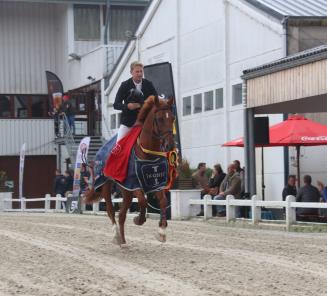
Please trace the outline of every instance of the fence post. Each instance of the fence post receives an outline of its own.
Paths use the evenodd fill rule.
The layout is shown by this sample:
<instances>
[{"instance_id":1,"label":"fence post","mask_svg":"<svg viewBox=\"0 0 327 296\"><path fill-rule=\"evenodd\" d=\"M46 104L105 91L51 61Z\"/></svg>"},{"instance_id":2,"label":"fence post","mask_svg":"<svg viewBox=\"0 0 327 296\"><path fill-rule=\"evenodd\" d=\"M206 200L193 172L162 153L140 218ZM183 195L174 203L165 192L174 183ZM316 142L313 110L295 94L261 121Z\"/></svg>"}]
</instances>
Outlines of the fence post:
<instances>
[{"instance_id":1,"label":"fence post","mask_svg":"<svg viewBox=\"0 0 327 296\"><path fill-rule=\"evenodd\" d=\"M21 197L21 210L24 211L26 210L26 198L25 197Z\"/></svg>"},{"instance_id":2,"label":"fence post","mask_svg":"<svg viewBox=\"0 0 327 296\"><path fill-rule=\"evenodd\" d=\"M56 197L57 198L55 204L55 209L57 212L61 210L61 201L58 199L62 197L61 196L60 194L57 194Z\"/></svg>"},{"instance_id":3,"label":"fence post","mask_svg":"<svg viewBox=\"0 0 327 296\"><path fill-rule=\"evenodd\" d=\"M99 211L99 202L95 202L97 203L93 203L93 213L98 213Z\"/></svg>"},{"instance_id":4,"label":"fence post","mask_svg":"<svg viewBox=\"0 0 327 296\"><path fill-rule=\"evenodd\" d=\"M251 211L252 209L252 224L254 224L258 223L261 219L261 207L257 207L256 204L257 199L258 201L258 197L255 195L253 195L251 201L252 199Z\"/></svg>"},{"instance_id":5,"label":"fence post","mask_svg":"<svg viewBox=\"0 0 327 296\"><path fill-rule=\"evenodd\" d=\"M48 212L50 209L50 199L51 195L50 194L46 194L45 197L45 212Z\"/></svg>"},{"instance_id":6,"label":"fence post","mask_svg":"<svg viewBox=\"0 0 327 296\"><path fill-rule=\"evenodd\" d=\"M204 195L203 199L204 201L204 206L203 204L204 210L204 220L208 220L207 219L212 217L212 205L208 205L208 201L211 200L212 200L211 195Z\"/></svg>"},{"instance_id":7,"label":"fence post","mask_svg":"<svg viewBox=\"0 0 327 296\"><path fill-rule=\"evenodd\" d=\"M296 201L296 199L294 196L290 195L289 194L286 198L286 202L287 202L285 211L286 213L286 230L289 231L290 231L290 226L296 222L296 208L292 207L291 208L291 203Z\"/></svg>"},{"instance_id":8,"label":"fence post","mask_svg":"<svg viewBox=\"0 0 327 296\"><path fill-rule=\"evenodd\" d=\"M226 221L229 222L234 219L236 218L235 211L236 213L236 209L235 206L231 205L230 206L230 201L235 199L233 195L228 195L226 198Z\"/></svg>"}]
</instances>

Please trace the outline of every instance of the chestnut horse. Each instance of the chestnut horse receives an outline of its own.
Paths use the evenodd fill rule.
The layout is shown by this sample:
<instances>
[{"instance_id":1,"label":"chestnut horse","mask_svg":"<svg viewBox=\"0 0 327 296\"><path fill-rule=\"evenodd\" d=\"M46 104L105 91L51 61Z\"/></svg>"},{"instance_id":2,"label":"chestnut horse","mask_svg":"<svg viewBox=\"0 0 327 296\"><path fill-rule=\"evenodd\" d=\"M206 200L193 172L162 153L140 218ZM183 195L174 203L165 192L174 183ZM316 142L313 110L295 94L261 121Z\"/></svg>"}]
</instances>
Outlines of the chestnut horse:
<instances>
[{"instance_id":1,"label":"chestnut horse","mask_svg":"<svg viewBox=\"0 0 327 296\"><path fill-rule=\"evenodd\" d=\"M173 150L175 145L173 133L173 127L174 117L172 109L173 99L161 99L156 96L150 96L145 102L140 111L137 118L136 125L142 125L142 129L136 143L134 145L135 154L139 159L146 160L152 160L163 156L167 157L168 152ZM120 186L123 197L123 201L122 206L119 212L119 228L116 222L115 215L115 211L111 199L111 191L114 180L108 179L102 186L99 192L95 192L93 188L86 196L85 203L92 203L104 197L106 204L106 210L113 227L113 231L114 235L113 242L121 246L126 245L124 226L127 212L131 205L133 196L137 197L139 206L139 215L134 218L135 225L142 225L146 220L146 213L147 201L143 190L129 191ZM160 207L160 214L159 229L157 237L159 241L166 242L166 231L167 223L166 214L167 202L165 190L154 192L159 201Z\"/></svg>"}]
</instances>

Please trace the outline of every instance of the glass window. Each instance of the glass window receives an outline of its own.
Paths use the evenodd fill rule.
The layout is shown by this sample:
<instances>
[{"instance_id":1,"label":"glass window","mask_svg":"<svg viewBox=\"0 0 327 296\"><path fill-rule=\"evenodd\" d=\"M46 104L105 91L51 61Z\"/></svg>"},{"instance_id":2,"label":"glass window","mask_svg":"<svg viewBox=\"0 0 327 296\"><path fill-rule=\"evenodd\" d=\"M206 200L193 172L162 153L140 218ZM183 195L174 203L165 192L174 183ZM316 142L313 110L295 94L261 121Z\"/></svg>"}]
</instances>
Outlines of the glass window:
<instances>
[{"instance_id":1,"label":"glass window","mask_svg":"<svg viewBox=\"0 0 327 296\"><path fill-rule=\"evenodd\" d=\"M117 121L117 127L119 127L121 122L121 112L117 114L117 118L118 116Z\"/></svg>"},{"instance_id":2,"label":"glass window","mask_svg":"<svg viewBox=\"0 0 327 296\"><path fill-rule=\"evenodd\" d=\"M184 97L183 100L183 116L188 115L192 114L191 113L191 96L187 96L189 97Z\"/></svg>"},{"instance_id":3,"label":"glass window","mask_svg":"<svg viewBox=\"0 0 327 296\"><path fill-rule=\"evenodd\" d=\"M233 85L232 90L232 104L233 106L236 105L242 104L242 84L235 84L237 85Z\"/></svg>"},{"instance_id":4,"label":"glass window","mask_svg":"<svg viewBox=\"0 0 327 296\"><path fill-rule=\"evenodd\" d=\"M204 93L204 111L208 111L213 110L213 91L209 91Z\"/></svg>"},{"instance_id":5,"label":"glass window","mask_svg":"<svg viewBox=\"0 0 327 296\"><path fill-rule=\"evenodd\" d=\"M215 108L218 109L223 108L223 88L219 88L221 89L216 89L215 94Z\"/></svg>"},{"instance_id":6,"label":"glass window","mask_svg":"<svg viewBox=\"0 0 327 296\"><path fill-rule=\"evenodd\" d=\"M110 127L111 129L115 129L117 128L116 123L116 114L111 114L110 117Z\"/></svg>"},{"instance_id":7,"label":"glass window","mask_svg":"<svg viewBox=\"0 0 327 296\"><path fill-rule=\"evenodd\" d=\"M3 118L7 118L11 117L10 98L9 96L0 95L0 117Z\"/></svg>"},{"instance_id":8,"label":"glass window","mask_svg":"<svg viewBox=\"0 0 327 296\"><path fill-rule=\"evenodd\" d=\"M18 96L14 96L14 117L17 118L28 118L28 102L29 98L28 96L16 95Z\"/></svg>"},{"instance_id":9,"label":"glass window","mask_svg":"<svg viewBox=\"0 0 327 296\"><path fill-rule=\"evenodd\" d=\"M202 94L196 94L195 96L194 94L193 101L193 113L198 113L202 112Z\"/></svg>"},{"instance_id":10,"label":"glass window","mask_svg":"<svg viewBox=\"0 0 327 296\"><path fill-rule=\"evenodd\" d=\"M44 97L40 96L32 96L32 108L31 106L32 116L34 118L40 118L44 117L45 113L46 106L45 105L46 101Z\"/></svg>"},{"instance_id":11,"label":"glass window","mask_svg":"<svg viewBox=\"0 0 327 296\"><path fill-rule=\"evenodd\" d=\"M100 40L100 7L97 5L74 5L74 31L75 41L95 41Z\"/></svg>"}]
</instances>

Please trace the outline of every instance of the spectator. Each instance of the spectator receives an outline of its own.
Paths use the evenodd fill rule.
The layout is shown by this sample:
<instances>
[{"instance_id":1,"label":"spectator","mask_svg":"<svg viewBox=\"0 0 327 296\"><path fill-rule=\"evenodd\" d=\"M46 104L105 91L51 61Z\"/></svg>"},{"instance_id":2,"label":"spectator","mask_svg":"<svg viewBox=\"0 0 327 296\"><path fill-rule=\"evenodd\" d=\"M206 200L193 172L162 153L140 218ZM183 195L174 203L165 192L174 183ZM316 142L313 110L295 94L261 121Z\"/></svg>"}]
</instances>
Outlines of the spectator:
<instances>
[{"instance_id":1,"label":"spectator","mask_svg":"<svg viewBox=\"0 0 327 296\"><path fill-rule=\"evenodd\" d=\"M82 163L81 167L80 176L80 193L83 194L88 190L90 174L85 163Z\"/></svg>"},{"instance_id":2,"label":"spectator","mask_svg":"<svg viewBox=\"0 0 327 296\"><path fill-rule=\"evenodd\" d=\"M234 160L233 163L236 169L236 171L239 175L241 180L241 196L243 196L245 192L245 172L244 168L241 168L240 161L238 160Z\"/></svg>"},{"instance_id":3,"label":"spectator","mask_svg":"<svg viewBox=\"0 0 327 296\"><path fill-rule=\"evenodd\" d=\"M65 190L65 196L67 196L67 194L72 192L73 190L73 184L74 180L71 172L72 171L66 170L64 174L65 178L66 189Z\"/></svg>"},{"instance_id":4,"label":"spectator","mask_svg":"<svg viewBox=\"0 0 327 296\"><path fill-rule=\"evenodd\" d=\"M226 175L223 171L220 164L216 164L215 166L214 164L212 175L210 179L209 178L209 183L208 185L209 189L208 194L209 194L213 197L217 195L218 195L220 186ZM212 215L215 216L216 214L216 207L213 207L212 210L213 210Z\"/></svg>"},{"instance_id":5,"label":"spectator","mask_svg":"<svg viewBox=\"0 0 327 296\"><path fill-rule=\"evenodd\" d=\"M320 200L320 194L319 190L315 187L311 185L312 179L310 175L305 175L303 179L304 183L304 186L300 188L297 194L296 199L297 202L319 202ZM312 208L297 208L297 215L310 215L317 216L318 214L318 209Z\"/></svg>"},{"instance_id":6,"label":"spectator","mask_svg":"<svg viewBox=\"0 0 327 296\"><path fill-rule=\"evenodd\" d=\"M66 187L66 182L65 177L60 173L62 172L58 169L57 168L55 172L54 187L54 193L55 195L59 194L63 197L65 193Z\"/></svg>"},{"instance_id":7,"label":"spectator","mask_svg":"<svg viewBox=\"0 0 327 296\"><path fill-rule=\"evenodd\" d=\"M131 63L130 68L130 72L132 77L122 83L119 88L113 106L115 110L121 110L121 123L117 135L117 142L127 134L136 121L137 115L145 99L152 95L157 95L157 92L154 87L151 81L143 78L144 67L142 63L136 61Z\"/></svg>"},{"instance_id":8,"label":"spectator","mask_svg":"<svg viewBox=\"0 0 327 296\"><path fill-rule=\"evenodd\" d=\"M323 186L325 185L320 181L317 181L318 188L320 192L321 197L320 201L323 202L327 202L327 186ZM321 208L323 209L319 209L319 216L327 217L327 209L325 208ZM324 219L326 219L325 217Z\"/></svg>"},{"instance_id":9,"label":"spectator","mask_svg":"<svg viewBox=\"0 0 327 296\"><path fill-rule=\"evenodd\" d=\"M220 186L219 192L217 196L214 197L214 200L225 200L227 196L228 195L232 195L236 198L240 198L241 196L241 179L238 172L236 171L236 167L233 163L228 166L228 172ZM221 217L225 216L226 212L225 206L217 206L217 217ZM236 207L237 211L236 216L237 218L239 215L239 207Z\"/></svg>"},{"instance_id":10,"label":"spectator","mask_svg":"<svg viewBox=\"0 0 327 296\"><path fill-rule=\"evenodd\" d=\"M290 195L295 196L296 198L297 194L297 189L295 183L296 185L296 177L293 175L289 175L287 184L284 188L282 192L282 197L283 201L285 201L287 196Z\"/></svg>"},{"instance_id":11,"label":"spectator","mask_svg":"<svg viewBox=\"0 0 327 296\"><path fill-rule=\"evenodd\" d=\"M202 162L198 164L197 171L195 171L192 175L192 184L193 188L197 189L201 189L201 199L202 199L204 195L208 193L209 189L208 185L209 181L209 180L205 173L206 171L206 163ZM200 213L197 214L197 216L203 216L204 214L203 206L201 204L201 209Z\"/></svg>"},{"instance_id":12,"label":"spectator","mask_svg":"<svg viewBox=\"0 0 327 296\"><path fill-rule=\"evenodd\" d=\"M67 128L69 125L69 129L74 136L75 132L75 113L73 107L72 102L69 96L68 95L64 95L63 98L63 102L60 109L62 115L65 114L65 120L64 131L65 135L67 132Z\"/></svg>"}]
</instances>

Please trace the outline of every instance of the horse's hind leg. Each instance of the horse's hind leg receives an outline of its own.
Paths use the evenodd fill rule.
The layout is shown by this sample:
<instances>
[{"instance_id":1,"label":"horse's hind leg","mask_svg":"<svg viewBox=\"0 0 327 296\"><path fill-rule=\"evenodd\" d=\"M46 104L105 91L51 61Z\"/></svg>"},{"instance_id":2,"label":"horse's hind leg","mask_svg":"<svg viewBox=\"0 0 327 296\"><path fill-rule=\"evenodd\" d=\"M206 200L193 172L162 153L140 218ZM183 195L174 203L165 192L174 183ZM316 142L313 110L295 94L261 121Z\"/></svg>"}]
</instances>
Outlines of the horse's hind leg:
<instances>
[{"instance_id":1,"label":"horse's hind leg","mask_svg":"<svg viewBox=\"0 0 327 296\"><path fill-rule=\"evenodd\" d=\"M135 217L134 218L133 220L136 225L143 225L146 221L146 215L147 201L145 198L144 192L140 190L138 190L134 192L134 193L138 200L139 208L139 215Z\"/></svg>"},{"instance_id":2,"label":"horse's hind leg","mask_svg":"<svg viewBox=\"0 0 327 296\"><path fill-rule=\"evenodd\" d=\"M126 216L127 212L131 205L133 197L133 193L126 190L122 190L123 196L123 201L122 206L119 213L119 222L120 234L122 242L122 244L126 244L125 236L124 231L124 225L126 218Z\"/></svg>"},{"instance_id":3,"label":"horse's hind leg","mask_svg":"<svg viewBox=\"0 0 327 296\"><path fill-rule=\"evenodd\" d=\"M101 194L104 199L105 199L106 203L106 209L108 216L112 223L113 238L113 242L116 244L121 245L121 238L117 224L115 218L115 211L112 203L111 196L112 183L113 182L109 181L102 186Z\"/></svg>"},{"instance_id":4,"label":"horse's hind leg","mask_svg":"<svg viewBox=\"0 0 327 296\"><path fill-rule=\"evenodd\" d=\"M167 199L164 191L160 191L155 193L158 199L159 199L160 207L160 214L159 229L157 239L162 242L165 242L166 240L166 228L168 224L167 221L166 213L167 203Z\"/></svg>"}]
</instances>

